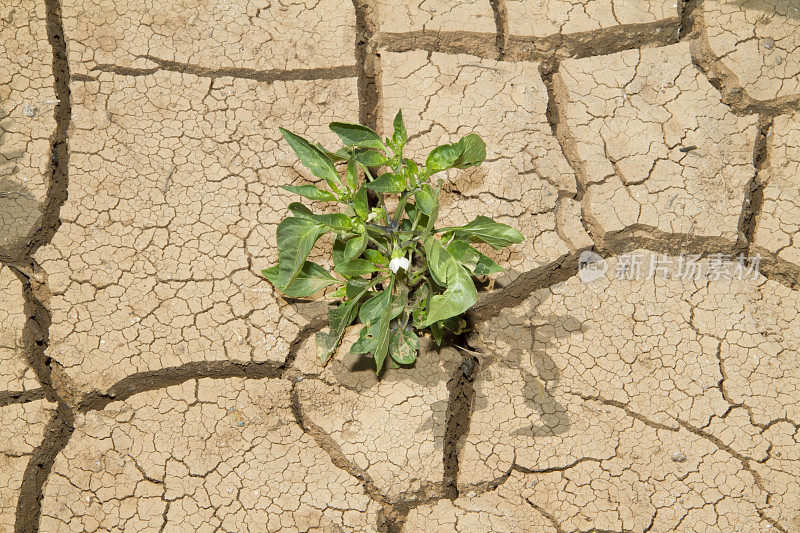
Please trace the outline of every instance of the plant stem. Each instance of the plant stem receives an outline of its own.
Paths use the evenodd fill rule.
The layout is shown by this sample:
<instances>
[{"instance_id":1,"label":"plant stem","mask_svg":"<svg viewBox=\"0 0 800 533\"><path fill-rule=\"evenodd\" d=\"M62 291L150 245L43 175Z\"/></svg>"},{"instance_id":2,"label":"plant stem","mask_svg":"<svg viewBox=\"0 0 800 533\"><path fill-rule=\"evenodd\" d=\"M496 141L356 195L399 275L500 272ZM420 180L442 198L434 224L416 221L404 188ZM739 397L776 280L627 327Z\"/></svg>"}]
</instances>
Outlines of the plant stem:
<instances>
[{"instance_id":1,"label":"plant stem","mask_svg":"<svg viewBox=\"0 0 800 533\"><path fill-rule=\"evenodd\" d=\"M407 202L408 194L405 190L400 197L398 205L395 212L393 222L394 222L394 226L396 229L399 225L404 211L405 206Z\"/></svg>"},{"instance_id":2,"label":"plant stem","mask_svg":"<svg viewBox=\"0 0 800 533\"><path fill-rule=\"evenodd\" d=\"M384 211L387 222L389 219L389 212L384 200L382 193L376 193L380 202L381 206ZM365 171L366 174L369 178L370 182L374 181L374 177L368 168L368 167L362 165L362 167Z\"/></svg>"}]
</instances>

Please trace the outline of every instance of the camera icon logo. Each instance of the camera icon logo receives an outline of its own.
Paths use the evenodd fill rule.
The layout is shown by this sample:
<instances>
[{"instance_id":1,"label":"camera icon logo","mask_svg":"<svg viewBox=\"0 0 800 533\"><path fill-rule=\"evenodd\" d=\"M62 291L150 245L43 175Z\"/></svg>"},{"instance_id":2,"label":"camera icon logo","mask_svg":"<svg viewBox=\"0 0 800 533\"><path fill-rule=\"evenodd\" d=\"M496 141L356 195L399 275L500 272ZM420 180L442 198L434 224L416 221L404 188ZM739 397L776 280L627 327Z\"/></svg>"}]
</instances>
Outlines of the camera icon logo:
<instances>
[{"instance_id":1,"label":"camera icon logo","mask_svg":"<svg viewBox=\"0 0 800 533\"><path fill-rule=\"evenodd\" d=\"M578 276L584 283L590 283L604 277L608 269L608 265L605 259L601 256L591 251L584 251L579 255Z\"/></svg>"}]
</instances>

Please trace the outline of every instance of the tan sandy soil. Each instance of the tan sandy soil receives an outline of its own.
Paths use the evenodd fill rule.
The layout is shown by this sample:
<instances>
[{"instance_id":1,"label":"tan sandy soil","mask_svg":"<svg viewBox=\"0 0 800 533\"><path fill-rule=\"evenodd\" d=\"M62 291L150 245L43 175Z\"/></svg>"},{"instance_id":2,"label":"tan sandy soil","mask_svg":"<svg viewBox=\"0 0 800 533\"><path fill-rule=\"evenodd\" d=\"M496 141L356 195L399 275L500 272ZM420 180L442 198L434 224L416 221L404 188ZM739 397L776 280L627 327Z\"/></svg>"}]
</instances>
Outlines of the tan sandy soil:
<instances>
[{"instance_id":1,"label":"tan sandy soil","mask_svg":"<svg viewBox=\"0 0 800 533\"><path fill-rule=\"evenodd\" d=\"M178 1L5 0L0 12L0 531L265 531L800 532L800 40L800 8L787 0L470 0L466 2L362 0L184 0ZM335 148L329 121L362 121L387 136L397 109L402 107L410 135L408 151L420 159L434 146L476 131L487 141L487 160L480 168L446 174L440 219L452 225L484 214L518 227L527 240L504 252L483 249L508 270L482 290L467 333L438 348L426 337L414 368L389 368L378 380L372 362L347 353L359 327L355 325L327 367L315 357L314 334L325 326L326 301L282 298L259 273L276 260L276 228L292 198L279 185L317 183L280 138L279 125ZM662 265L696 254L702 275L686 280L665 269L639 280L615 276L631 255ZM739 254L761 256L760 271L744 280L708 274ZM578 261L590 249L602 256L606 273L591 281ZM325 238L312 255L325 265Z\"/></svg>"}]
</instances>

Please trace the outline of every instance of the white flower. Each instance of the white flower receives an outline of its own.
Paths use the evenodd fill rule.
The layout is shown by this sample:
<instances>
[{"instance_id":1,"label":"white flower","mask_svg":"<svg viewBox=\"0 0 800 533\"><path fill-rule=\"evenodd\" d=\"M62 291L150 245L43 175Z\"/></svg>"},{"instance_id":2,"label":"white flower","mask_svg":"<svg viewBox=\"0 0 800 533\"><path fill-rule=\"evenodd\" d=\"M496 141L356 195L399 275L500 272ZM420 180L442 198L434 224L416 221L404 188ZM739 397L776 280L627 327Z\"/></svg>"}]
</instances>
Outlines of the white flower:
<instances>
[{"instance_id":1,"label":"white flower","mask_svg":"<svg viewBox=\"0 0 800 533\"><path fill-rule=\"evenodd\" d=\"M390 270L394 273L397 273L398 270L401 269L407 270L410 265L410 260L406 257L396 257L391 259L389 266Z\"/></svg>"}]
</instances>

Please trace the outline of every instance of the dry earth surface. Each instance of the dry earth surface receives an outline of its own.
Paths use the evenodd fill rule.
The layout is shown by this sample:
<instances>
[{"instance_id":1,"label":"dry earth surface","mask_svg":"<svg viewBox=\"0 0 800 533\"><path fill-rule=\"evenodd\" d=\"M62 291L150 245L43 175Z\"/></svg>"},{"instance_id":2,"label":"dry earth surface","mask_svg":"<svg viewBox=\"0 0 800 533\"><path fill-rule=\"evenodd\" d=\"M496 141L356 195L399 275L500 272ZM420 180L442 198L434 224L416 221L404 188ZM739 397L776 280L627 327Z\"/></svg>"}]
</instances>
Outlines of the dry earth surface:
<instances>
[{"instance_id":1,"label":"dry earth surface","mask_svg":"<svg viewBox=\"0 0 800 533\"><path fill-rule=\"evenodd\" d=\"M0 14L0 532L149 531L265 531L800 532L800 4L793 0L352 0L180 0L170 4L151 0L3 0ZM438 349L426 340L414 369L390 369L378 380L368 362L346 353L354 332L324 369L315 358L313 334L326 325L323 300L284 300L259 274L276 256L275 231L290 199L278 186L315 182L279 138L278 125L334 146L329 121L360 121L385 134L397 109L402 107L411 136L408 149L418 157L437 144L477 131L488 143L487 163L474 170L448 173L440 218L455 225L483 213L521 229L525 243L493 257L507 268L469 314L471 332ZM579 268L580 255L591 250L603 258L596 276ZM654 275L630 275L636 258ZM675 271L690 256L693 275ZM759 254L761 263L730 261Z\"/></svg>"}]
</instances>

